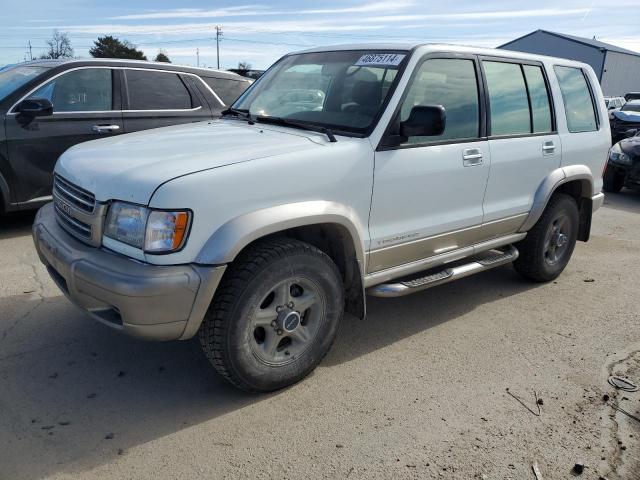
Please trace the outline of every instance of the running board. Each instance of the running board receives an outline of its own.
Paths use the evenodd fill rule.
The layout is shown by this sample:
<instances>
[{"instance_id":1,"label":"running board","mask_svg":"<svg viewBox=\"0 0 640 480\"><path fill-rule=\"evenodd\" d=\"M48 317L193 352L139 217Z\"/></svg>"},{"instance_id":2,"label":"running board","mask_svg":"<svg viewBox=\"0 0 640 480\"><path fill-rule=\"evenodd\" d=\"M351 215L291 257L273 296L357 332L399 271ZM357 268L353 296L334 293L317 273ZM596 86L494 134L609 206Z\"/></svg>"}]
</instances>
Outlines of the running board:
<instances>
[{"instance_id":1,"label":"running board","mask_svg":"<svg viewBox=\"0 0 640 480\"><path fill-rule=\"evenodd\" d=\"M394 283L383 283L369 288L365 291L369 295L379 297L397 297L406 295L440 285L503 265L515 261L519 255L518 251L512 244L503 250L490 250L479 256L474 260L469 263L462 264L437 271L431 270L426 275L418 276L415 275L401 279Z\"/></svg>"}]
</instances>

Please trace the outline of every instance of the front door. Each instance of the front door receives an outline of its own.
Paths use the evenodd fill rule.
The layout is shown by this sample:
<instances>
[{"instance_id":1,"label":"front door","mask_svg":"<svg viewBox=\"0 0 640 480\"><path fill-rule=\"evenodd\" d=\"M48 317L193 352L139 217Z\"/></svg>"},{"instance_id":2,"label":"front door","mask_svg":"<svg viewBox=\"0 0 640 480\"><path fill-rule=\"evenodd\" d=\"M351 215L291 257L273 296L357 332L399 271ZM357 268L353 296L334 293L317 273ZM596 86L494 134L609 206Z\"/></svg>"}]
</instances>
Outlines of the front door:
<instances>
[{"instance_id":1,"label":"front door","mask_svg":"<svg viewBox=\"0 0 640 480\"><path fill-rule=\"evenodd\" d=\"M445 108L446 122L444 133L437 137L411 137L397 147L381 149L375 153L374 187L370 219L371 248L369 253L368 273L378 271L472 245L481 239L481 227L483 219L483 200L490 167L490 152L487 139L482 136L484 127L478 63L475 57L428 58L415 70L394 123L406 120L413 106L441 105Z\"/></svg>"},{"instance_id":2,"label":"front door","mask_svg":"<svg viewBox=\"0 0 640 480\"><path fill-rule=\"evenodd\" d=\"M65 150L78 143L121 133L123 129L122 116L119 103L120 99L119 88L114 86L112 69L106 68L81 68L66 72L52 79L28 97L33 98L45 98L51 101L54 108L53 115L28 119L11 112L6 116L6 130L9 161L17 180L17 187L15 191L15 200L23 204L32 201L39 201L50 195L53 181L53 169L58 158Z\"/></svg>"}]
</instances>

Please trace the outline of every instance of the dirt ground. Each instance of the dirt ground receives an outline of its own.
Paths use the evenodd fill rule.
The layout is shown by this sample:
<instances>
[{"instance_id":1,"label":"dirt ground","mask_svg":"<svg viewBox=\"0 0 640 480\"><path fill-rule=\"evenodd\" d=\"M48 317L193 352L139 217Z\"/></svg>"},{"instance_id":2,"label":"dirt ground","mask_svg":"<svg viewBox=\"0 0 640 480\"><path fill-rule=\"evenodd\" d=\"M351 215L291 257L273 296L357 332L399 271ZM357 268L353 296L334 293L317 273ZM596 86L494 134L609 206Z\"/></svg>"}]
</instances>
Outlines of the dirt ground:
<instances>
[{"instance_id":1,"label":"dirt ground","mask_svg":"<svg viewBox=\"0 0 640 480\"><path fill-rule=\"evenodd\" d=\"M610 373L628 375L640 383L640 193L626 191L606 197L605 206L595 214L591 241L579 244L567 269L556 282L542 285L523 282L509 266L400 299L370 299L368 319L346 318L334 348L315 373L299 384L273 395L249 396L226 384L207 364L196 342L146 343L125 337L87 318L60 294L37 259L30 236L31 213L0 218L0 480L54 478L58 479L265 478L372 478L535 479L532 464L537 463L543 479L568 479L575 463L587 465L580 479L640 479L640 393L618 393L606 383ZM539 416L534 394L542 400ZM614 405L639 418L631 418Z\"/></svg>"}]
</instances>

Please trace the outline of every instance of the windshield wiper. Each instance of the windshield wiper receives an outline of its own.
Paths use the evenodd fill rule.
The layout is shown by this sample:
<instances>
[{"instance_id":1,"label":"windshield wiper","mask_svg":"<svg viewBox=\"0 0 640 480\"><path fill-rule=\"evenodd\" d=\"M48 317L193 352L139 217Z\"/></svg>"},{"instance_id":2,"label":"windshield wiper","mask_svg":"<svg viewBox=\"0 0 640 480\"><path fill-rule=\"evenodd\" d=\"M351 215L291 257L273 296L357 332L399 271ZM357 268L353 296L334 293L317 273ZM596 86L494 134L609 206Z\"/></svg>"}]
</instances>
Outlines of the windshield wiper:
<instances>
[{"instance_id":1,"label":"windshield wiper","mask_svg":"<svg viewBox=\"0 0 640 480\"><path fill-rule=\"evenodd\" d=\"M222 117L223 116L228 116L232 115L237 117L241 117L245 119L251 120L251 116L248 110L242 109L237 109L231 107L221 112Z\"/></svg>"},{"instance_id":2,"label":"windshield wiper","mask_svg":"<svg viewBox=\"0 0 640 480\"><path fill-rule=\"evenodd\" d=\"M314 124L301 123L283 118L279 117L262 116L258 116L254 119L259 122L291 127L303 130L312 131L325 134L331 143L338 142L332 130L325 127L313 125Z\"/></svg>"}]
</instances>

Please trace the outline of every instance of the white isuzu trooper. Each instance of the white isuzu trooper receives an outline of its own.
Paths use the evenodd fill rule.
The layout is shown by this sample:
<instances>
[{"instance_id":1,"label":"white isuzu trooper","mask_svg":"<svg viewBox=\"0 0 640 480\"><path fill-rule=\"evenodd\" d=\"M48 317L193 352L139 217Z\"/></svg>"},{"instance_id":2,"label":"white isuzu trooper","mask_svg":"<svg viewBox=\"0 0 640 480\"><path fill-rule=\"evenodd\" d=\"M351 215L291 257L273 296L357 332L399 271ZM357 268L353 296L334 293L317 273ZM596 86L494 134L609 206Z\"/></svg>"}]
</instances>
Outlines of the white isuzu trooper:
<instances>
[{"instance_id":1,"label":"white isuzu trooper","mask_svg":"<svg viewBox=\"0 0 640 480\"><path fill-rule=\"evenodd\" d=\"M365 317L365 295L392 297L415 292L511 262L523 276L538 283L555 279L568 263L577 240L588 241L592 214L603 203L602 174L610 144L608 115L596 75L588 65L572 61L505 51L430 44L344 46L311 50L284 56L240 97L221 120L174 126L93 141L74 146L61 156L55 169L54 202L40 209L32 229L36 247L51 276L70 300L100 321L127 334L154 340L189 339L198 333L204 352L217 371L237 386L248 391L270 391L297 382L316 367L333 343L344 311Z\"/></svg>"}]
</instances>

